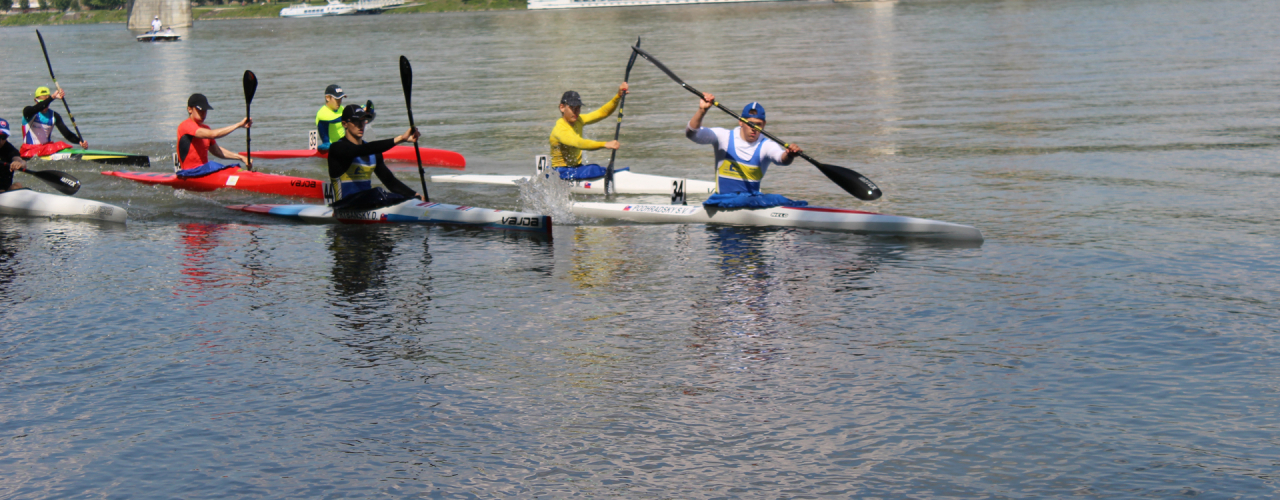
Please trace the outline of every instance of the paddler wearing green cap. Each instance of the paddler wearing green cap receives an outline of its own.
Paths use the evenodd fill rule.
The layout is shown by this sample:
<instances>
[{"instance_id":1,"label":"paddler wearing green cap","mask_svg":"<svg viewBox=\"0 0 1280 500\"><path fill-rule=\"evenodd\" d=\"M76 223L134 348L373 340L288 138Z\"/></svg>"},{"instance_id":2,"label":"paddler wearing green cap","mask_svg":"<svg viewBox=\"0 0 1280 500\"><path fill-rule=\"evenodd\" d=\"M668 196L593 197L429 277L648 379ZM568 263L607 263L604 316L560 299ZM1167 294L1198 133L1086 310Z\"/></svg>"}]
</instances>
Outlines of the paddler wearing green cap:
<instances>
[{"instance_id":1,"label":"paddler wearing green cap","mask_svg":"<svg viewBox=\"0 0 1280 500\"><path fill-rule=\"evenodd\" d=\"M559 106L561 116L556 122L549 139L551 162L552 167L557 169L570 168L578 171L583 165L582 150L619 149L620 143L616 140L603 142L582 138L583 126L608 118L617 108L621 97L629 92L628 84L623 81L614 97L599 108L587 114L580 114L582 103L579 93L571 90L563 93ZM605 170L597 165L587 165L592 171L599 170L598 174L561 171L561 178L570 179L602 177Z\"/></svg>"},{"instance_id":2,"label":"paddler wearing green cap","mask_svg":"<svg viewBox=\"0 0 1280 500\"><path fill-rule=\"evenodd\" d=\"M62 99L66 92L60 88L53 92L47 87L41 86L36 89L34 95L35 105L24 107L22 124L23 136L23 144L20 151L24 158L50 155L62 150L72 148L72 144L78 143L82 149L88 149L88 143L68 128L59 114L49 108L55 99ZM52 132L56 127L70 143L52 140Z\"/></svg>"}]
</instances>

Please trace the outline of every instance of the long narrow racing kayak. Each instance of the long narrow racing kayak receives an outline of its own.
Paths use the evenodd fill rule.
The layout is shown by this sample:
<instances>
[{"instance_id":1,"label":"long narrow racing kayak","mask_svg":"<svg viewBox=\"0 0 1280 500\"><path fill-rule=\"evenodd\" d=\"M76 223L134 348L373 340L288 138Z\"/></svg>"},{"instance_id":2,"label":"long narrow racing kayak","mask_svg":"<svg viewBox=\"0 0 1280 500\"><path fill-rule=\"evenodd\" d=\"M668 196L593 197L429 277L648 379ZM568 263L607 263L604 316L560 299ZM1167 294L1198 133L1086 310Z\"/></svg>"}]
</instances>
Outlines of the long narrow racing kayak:
<instances>
[{"instance_id":1,"label":"long narrow racing kayak","mask_svg":"<svg viewBox=\"0 0 1280 500\"><path fill-rule=\"evenodd\" d=\"M633 173L629 171L615 172L615 180L614 193L619 194L671 194L674 183L684 180L687 194L710 194L716 192L716 183L707 181L690 180L661 176ZM530 176L463 174L459 175L431 175L432 182L443 183L460 183L502 185L515 185L519 182L528 181ZM604 194L604 178L597 179L566 181L571 183L570 192L576 194Z\"/></svg>"},{"instance_id":2,"label":"long narrow racing kayak","mask_svg":"<svg viewBox=\"0 0 1280 500\"><path fill-rule=\"evenodd\" d=\"M818 207L777 207L761 209L720 209L697 205L632 204L576 202L571 206L574 215L651 223L694 223L763 226L785 226L869 234L882 234L924 239L982 242L984 237L975 227L933 220L845 209Z\"/></svg>"},{"instance_id":3,"label":"long narrow racing kayak","mask_svg":"<svg viewBox=\"0 0 1280 500\"><path fill-rule=\"evenodd\" d=\"M103 164L141 167L145 168L150 167L150 161L148 156L106 151L73 148L62 150L50 155L34 157L46 161L71 160L79 160L90 161Z\"/></svg>"},{"instance_id":4,"label":"long narrow racing kayak","mask_svg":"<svg viewBox=\"0 0 1280 500\"><path fill-rule=\"evenodd\" d=\"M458 170L463 170L466 165L466 160L461 154L452 151L420 147L419 148L424 166L440 167ZM253 158L270 160L277 159L308 158L327 158L327 152L312 149L299 150L253 151ZM416 162L416 157L412 146L402 146L394 147L383 154L385 160L400 162ZM240 155L246 155L242 151Z\"/></svg>"},{"instance_id":5,"label":"long narrow racing kayak","mask_svg":"<svg viewBox=\"0 0 1280 500\"><path fill-rule=\"evenodd\" d=\"M202 177L192 178L179 178L172 173L104 171L103 175L114 176L147 184L168 186L189 191L212 191L217 189L228 188L274 195L291 196L319 199L324 199L323 181L313 179L242 170L238 167L232 167Z\"/></svg>"},{"instance_id":6,"label":"long narrow racing kayak","mask_svg":"<svg viewBox=\"0 0 1280 500\"><path fill-rule=\"evenodd\" d=\"M59 195L36 192L28 188L0 193L0 214L36 217L50 217L95 220L122 223L126 222L127 212L120 207L96 201Z\"/></svg>"},{"instance_id":7,"label":"long narrow racing kayak","mask_svg":"<svg viewBox=\"0 0 1280 500\"><path fill-rule=\"evenodd\" d=\"M614 194L671 194L678 182L683 181L686 194L715 194L717 186L715 182L633 173L627 170L614 173ZM512 185L529 180L531 176L503 175L463 174L459 175L431 175L432 182L498 185ZM605 194L605 178L566 181L571 183L570 192L574 194ZM549 167L548 157L544 155L535 156L535 175L559 175L556 171Z\"/></svg>"},{"instance_id":8,"label":"long narrow racing kayak","mask_svg":"<svg viewBox=\"0 0 1280 500\"><path fill-rule=\"evenodd\" d=\"M552 223L550 216L511 211L411 200L396 205L370 210L334 210L326 205L276 205L268 204L234 205L226 207L235 210L297 219L315 223L332 223L337 222L353 224L406 223L470 226L486 229L519 231L551 236Z\"/></svg>"}]
</instances>

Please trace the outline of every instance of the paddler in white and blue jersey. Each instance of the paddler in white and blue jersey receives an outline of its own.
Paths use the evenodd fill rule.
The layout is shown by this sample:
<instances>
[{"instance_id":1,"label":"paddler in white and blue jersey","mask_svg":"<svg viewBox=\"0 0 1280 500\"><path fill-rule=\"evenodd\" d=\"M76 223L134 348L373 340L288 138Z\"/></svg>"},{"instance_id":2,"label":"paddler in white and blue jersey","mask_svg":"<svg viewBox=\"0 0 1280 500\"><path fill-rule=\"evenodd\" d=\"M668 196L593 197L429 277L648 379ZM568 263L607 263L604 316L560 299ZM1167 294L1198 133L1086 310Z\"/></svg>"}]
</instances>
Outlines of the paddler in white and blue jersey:
<instances>
[{"instance_id":1,"label":"paddler in white and blue jersey","mask_svg":"<svg viewBox=\"0 0 1280 500\"><path fill-rule=\"evenodd\" d=\"M772 164L789 165L801 148L794 144L786 148L766 137L745 123L741 123L735 129L713 128L702 127L702 122L708 110L715 103L713 94L704 94L704 98L699 102L699 108L687 125L686 136L695 143L712 145L715 149L715 163L717 174L718 193L708 200L707 204L718 205L717 199L726 200L730 198L761 197L760 184ZM766 124L765 108L757 102L752 102L744 108L741 117L763 130ZM776 206L784 203L760 204L759 200L752 199L742 206ZM723 206L729 208L737 206L731 203Z\"/></svg>"},{"instance_id":2,"label":"paddler in white and blue jersey","mask_svg":"<svg viewBox=\"0 0 1280 500\"><path fill-rule=\"evenodd\" d=\"M336 209L349 208L369 208L389 205L412 197L425 201L425 197L417 193L395 177L385 163L383 153L400 143L418 140L420 133L413 127L396 138L369 142L363 140L365 126L368 122L368 114L358 105L346 105L340 117L345 132L343 139L331 144L327 160L332 185L334 202L330 205ZM372 186L372 178L375 174L390 192Z\"/></svg>"},{"instance_id":3,"label":"paddler in white and blue jersey","mask_svg":"<svg viewBox=\"0 0 1280 500\"><path fill-rule=\"evenodd\" d=\"M21 153L24 158L50 155L62 150L72 148L71 144L53 140L53 131L56 127L65 138L73 144L78 143L82 149L88 149L88 143L69 129L59 114L49 108L54 100L64 98L65 90L59 89L51 93L48 87L41 86L36 89L34 95L35 105L24 107L22 124L23 138Z\"/></svg>"}]
</instances>

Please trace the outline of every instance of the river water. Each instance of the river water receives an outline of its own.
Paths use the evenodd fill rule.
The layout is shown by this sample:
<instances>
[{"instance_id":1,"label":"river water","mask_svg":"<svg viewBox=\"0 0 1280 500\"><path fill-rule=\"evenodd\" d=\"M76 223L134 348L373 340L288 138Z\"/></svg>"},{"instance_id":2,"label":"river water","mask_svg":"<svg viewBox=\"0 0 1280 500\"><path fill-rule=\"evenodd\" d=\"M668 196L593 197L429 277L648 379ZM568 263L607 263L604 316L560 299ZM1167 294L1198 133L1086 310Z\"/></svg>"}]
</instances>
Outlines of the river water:
<instances>
[{"instance_id":1,"label":"river water","mask_svg":"<svg viewBox=\"0 0 1280 500\"><path fill-rule=\"evenodd\" d=\"M635 38L688 82L733 107L764 102L771 130L821 160L857 169L884 188L884 199L859 203L803 162L771 171L766 189L817 204L939 219L981 228L984 245L959 247L828 232L691 225L615 225L559 215L553 241L446 228L305 226L224 209L230 203L289 201L240 192L184 193L98 175L101 165L68 161L49 165L82 178L82 196L128 207L128 226L0 217L0 498L270 497L815 498L1274 497L1280 453L1277 266L1280 127L1276 95L1280 10L1268 0L1019 2L956 0L857 4L781 3L531 12L527 11L200 23L175 44L138 44L121 25L41 27L79 126L96 148L147 153L163 172L190 92L209 95L215 128L242 117L241 72L253 69L261 82L253 106L253 149L301 149L326 84L341 83L356 103L372 98L381 112L371 134L386 138L407 126L396 61L404 53L415 65L414 110L426 144L466 154L469 173L525 173L543 153L560 92L578 89L589 107L604 102L621 78ZM696 100L642 60L633 71L619 162L639 172L709 178L712 155L681 135ZM0 115L14 121L46 74L33 27L0 29ZM436 184L433 199L476 206L527 208L515 189ZM260 163L263 170L320 178L322 164L301 160ZM587 131L602 140L614 129L609 119ZM416 167L398 165L400 176L416 185ZM243 130L219 142L242 149ZM709 125L732 126L724 115L711 114Z\"/></svg>"}]
</instances>

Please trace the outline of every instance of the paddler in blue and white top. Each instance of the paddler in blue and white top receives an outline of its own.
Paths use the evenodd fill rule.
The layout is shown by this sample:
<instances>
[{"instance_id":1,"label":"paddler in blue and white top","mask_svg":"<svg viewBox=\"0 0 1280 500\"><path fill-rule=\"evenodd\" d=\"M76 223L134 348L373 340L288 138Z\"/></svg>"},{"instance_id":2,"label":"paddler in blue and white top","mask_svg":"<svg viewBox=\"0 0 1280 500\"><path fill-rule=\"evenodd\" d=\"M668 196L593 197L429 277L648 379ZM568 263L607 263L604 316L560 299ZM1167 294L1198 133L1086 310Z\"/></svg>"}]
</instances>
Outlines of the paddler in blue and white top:
<instances>
[{"instance_id":1,"label":"paddler in blue and white top","mask_svg":"<svg viewBox=\"0 0 1280 500\"><path fill-rule=\"evenodd\" d=\"M760 184L771 165L790 165L796 153L803 152L798 145L793 144L786 148L762 135L745 121L763 129L766 125L766 113L764 107L756 101L745 106L741 115L745 122L733 129L701 127L707 110L715 104L714 95L707 93L699 103L699 107L687 125L686 136L695 143L714 145L718 192L703 204L725 208L788 206L800 206L806 202L796 202L779 195L760 194Z\"/></svg>"},{"instance_id":2,"label":"paddler in blue and white top","mask_svg":"<svg viewBox=\"0 0 1280 500\"><path fill-rule=\"evenodd\" d=\"M177 157L180 161L179 167L175 167L177 177L187 178L204 176L236 165L225 165L208 161L208 154L212 153L219 158L236 160L245 164L248 170L252 170L252 164L245 156L222 149L216 142L217 138L223 137L240 128L250 128L252 121L248 116L234 124L214 130L204 123L209 110L213 109L204 94L193 94L188 98L187 109L189 118L181 123L177 130Z\"/></svg>"},{"instance_id":3,"label":"paddler in blue and white top","mask_svg":"<svg viewBox=\"0 0 1280 500\"><path fill-rule=\"evenodd\" d=\"M370 116L358 105L346 105L340 117L345 133L343 139L331 144L327 161L332 185L334 202L330 205L336 209L365 209L389 205L413 198L425 201L425 197L417 193L395 177L385 163L383 153L398 144L417 140L421 136L414 127L394 138L370 142L363 141L364 131ZM390 192L372 186L372 178L375 174Z\"/></svg>"},{"instance_id":4,"label":"paddler in blue and white top","mask_svg":"<svg viewBox=\"0 0 1280 500\"><path fill-rule=\"evenodd\" d=\"M69 129L59 114L49 108L54 100L64 98L65 90L59 89L51 93L49 88L43 86L36 89L34 94L35 105L24 107L22 124L23 144L20 151L24 158L50 155L62 150L72 148L71 144L53 140L53 131L56 127L65 138L73 144L78 143L82 149L88 149L88 143Z\"/></svg>"}]
</instances>

